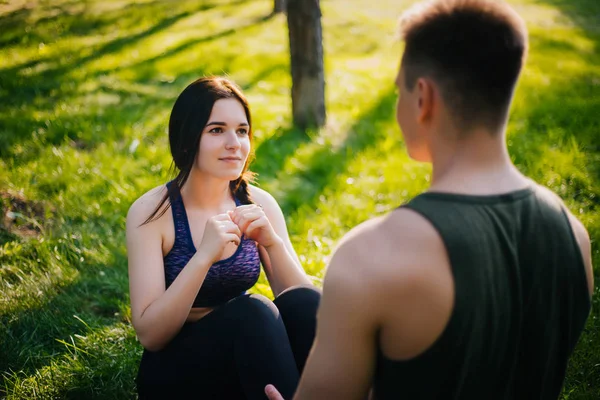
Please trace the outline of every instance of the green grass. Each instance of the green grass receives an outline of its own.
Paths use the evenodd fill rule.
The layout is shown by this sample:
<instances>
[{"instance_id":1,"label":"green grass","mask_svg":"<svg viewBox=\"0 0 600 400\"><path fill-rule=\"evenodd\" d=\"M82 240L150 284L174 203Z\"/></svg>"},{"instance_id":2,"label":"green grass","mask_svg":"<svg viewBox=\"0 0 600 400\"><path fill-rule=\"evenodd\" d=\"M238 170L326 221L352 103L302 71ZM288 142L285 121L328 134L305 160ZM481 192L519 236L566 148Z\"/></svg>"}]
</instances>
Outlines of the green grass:
<instances>
[{"instance_id":1,"label":"green grass","mask_svg":"<svg viewBox=\"0 0 600 400\"><path fill-rule=\"evenodd\" d=\"M141 350L130 324L124 222L128 207L143 191L168 180L170 163L166 135L167 118L176 95L194 78L207 74L227 74L245 88L254 112L257 160L252 168L259 173L259 184L274 194L284 208L293 242L308 272L318 280L336 241L355 224L390 210L426 188L431 169L408 160L394 118L394 75L401 49L395 38L396 17L412 1L380 0L374 10L370 0L322 0L327 87L328 127L305 133L291 127L290 85L287 34L284 15L270 16L272 0L118 1L25 0L0 2L0 215L0 398L128 398L134 395L133 381ZM598 112L600 108L600 30L597 25L600 6L596 0L511 0L526 19L531 33L531 53L515 98L508 142L515 162L522 171L560 194L589 229L597 278L600 282L600 150ZM600 292L597 287L592 314L569 367L563 399L600 399ZM264 278L253 290L269 294Z\"/></svg>"}]
</instances>

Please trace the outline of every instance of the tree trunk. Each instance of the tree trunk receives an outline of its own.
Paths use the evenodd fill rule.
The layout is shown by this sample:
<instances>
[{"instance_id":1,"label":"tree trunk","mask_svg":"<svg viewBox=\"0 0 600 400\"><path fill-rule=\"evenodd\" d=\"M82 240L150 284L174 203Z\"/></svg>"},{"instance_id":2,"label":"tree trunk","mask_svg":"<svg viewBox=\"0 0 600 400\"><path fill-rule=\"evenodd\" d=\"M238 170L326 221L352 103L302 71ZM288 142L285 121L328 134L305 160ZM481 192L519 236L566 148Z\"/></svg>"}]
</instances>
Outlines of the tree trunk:
<instances>
[{"instance_id":1,"label":"tree trunk","mask_svg":"<svg viewBox=\"0 0 600 400\"><path fill-rule=\"evenodd\" d=\"M275 14L283 12L285 12L286 6L286 0L274 0L274 6L273 13Z\"/></svg>"},{"instance_id":2,"label":"tree trunk","mask_svg":"<svg viewBox=\"0 0 600 400\"><path fill-rule=\"evenodd\" d=\"M321 18L320 0L286 0L291 60L292 90L292 105L294 124L302 128L310 126L323 126L326 120L325 99L325 91Z\"/></svg>"}]
</instances>

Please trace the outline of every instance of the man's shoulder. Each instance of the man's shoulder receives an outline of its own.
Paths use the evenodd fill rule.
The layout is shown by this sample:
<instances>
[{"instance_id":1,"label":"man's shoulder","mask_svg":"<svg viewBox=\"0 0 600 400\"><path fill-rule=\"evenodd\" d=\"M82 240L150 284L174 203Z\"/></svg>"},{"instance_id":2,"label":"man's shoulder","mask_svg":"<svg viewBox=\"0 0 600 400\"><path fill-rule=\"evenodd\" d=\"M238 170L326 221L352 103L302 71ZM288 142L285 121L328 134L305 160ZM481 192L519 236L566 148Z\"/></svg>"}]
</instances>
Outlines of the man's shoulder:
<instances>
[{"instance_id":1,"label":"man's shoulder","mask_svg":"<svg viewBox=\"0 0 600 400\"><path fill-rule=\"evenodd\" d=\"M406 251L411 250L411 246L416 243L427 244L440 238L439 235L434 227L427 219L417 212L408 208L398 208L387 215L367 220L354 228L345 235L339 244L350 247L360 252L365 249L384 250L391 252L398 250Z\"/></svg>"},{"instance_id":2,"label":"man's shoulder","mask_svg":"<svg viewBox=\"0 0 600 400\"><path fill-rule=\"evenodd\" d=\"M550 189L542 185L536 184L538 198L551 207L557 212L565 214L571 229L572 233L581 253L584 264L588 285L588 289L591 295L593 293L594 283L593 269L591 255L591 240L588 232L583 223L570 211L568 207L560 197Z\"/></svg>"},{"instance_id":3,"label":"man's shoulder","mask_svg":"<svg viewBox=\"0 0 600 400\"><path fill-rule=\"evenodd\" d=\"M352 301L358 303L361 310L368 309L369 319L386 332L401 332L407 338L407 342L400 347L401 355L407 353L413 354L422 340L415 337L432 336L431 342L438 336L449 317L452 308L453 289L451 269L445 247L439 234L425 218L416 212L405 208L400 208L385 216L370 220L356 227L344 238L331 261L324 284L324 296L331 296L332 291L347 300L351 295ZM415 309L431 310L424 319L414 322L411 318ZM439 326L438 331L427 333L426 327ZM410 333L397 327L411 325Z\"/></svg>"},{"instance_id":4,"label":"man's shoulder","mask_svg":"<svg viewBox=\"0 0 600 400\"><path fill-rule=\"evenodd\" d=\"M405 279L409 277L417 278L421 274L426 273L429 267L436 268L436 263L447 258L444 246L439 234L429 221L415 211L405 208L399 208L385 216L374 218L364 222L347 233L341 241L336 251L336 256L343 259L341 263L347 271L352 271L371 280L393 281L393 278Z\"/></svg>"}]
</instances>

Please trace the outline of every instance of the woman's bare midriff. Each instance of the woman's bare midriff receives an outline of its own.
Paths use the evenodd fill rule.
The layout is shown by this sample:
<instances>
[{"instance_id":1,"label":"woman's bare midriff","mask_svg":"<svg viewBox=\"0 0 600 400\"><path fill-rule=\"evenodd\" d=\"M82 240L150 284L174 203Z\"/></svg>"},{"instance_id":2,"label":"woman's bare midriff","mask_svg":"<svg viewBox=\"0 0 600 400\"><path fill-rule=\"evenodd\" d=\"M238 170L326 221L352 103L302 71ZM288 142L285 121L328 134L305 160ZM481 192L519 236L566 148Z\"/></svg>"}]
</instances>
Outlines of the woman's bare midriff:
<instances>
[{"instance_id":1,"label":"woman's bare midriff","mask_svg":"<svg viewBox=\"0 0 600 400\"><path fill-rule=\"evenodd\" d=\"M215 309L211 307L203 307L201 308L192 308L186 320L186 322L195 322L207 315Z\"/></svg>"}]
</instances>

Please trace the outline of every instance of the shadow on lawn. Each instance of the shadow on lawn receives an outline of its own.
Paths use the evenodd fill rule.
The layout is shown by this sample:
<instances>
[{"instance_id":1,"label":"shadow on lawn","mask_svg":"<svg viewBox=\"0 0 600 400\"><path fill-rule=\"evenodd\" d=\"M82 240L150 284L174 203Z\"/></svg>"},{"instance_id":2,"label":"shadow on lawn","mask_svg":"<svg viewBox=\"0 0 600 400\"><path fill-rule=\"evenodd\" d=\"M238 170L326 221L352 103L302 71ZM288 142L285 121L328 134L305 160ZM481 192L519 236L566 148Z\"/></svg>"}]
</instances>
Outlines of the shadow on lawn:
<instances>
[{"instance_id":1,"label":"shadow on lawn","mask_svg":"<svg viewBox=\"0 0 600 400\"><path fill-rule=\"evenodd\" d=\"M168 28L186 17L220 6L247 3L249 0L239 0L227 3L195 3L193 8L184 3L181 7L167 1L157 1L101 14L88 14L84 5L71 9L75 3L56 6L63 29L61 35L80 36L107 34L114 22L119 18L119 24L133 27L146 15L163 14L164 18L157 24L133 34L120 36L100 45L93 51L79 55L80 49L62 52L59 58L43 57L0 70L0 102L5 105L2 111L3 125L0 129L0 157L16 164L27 162L37 156L35 151L24 152L18 145L26 146L33 139L51 145L61 144L66 140L81 148L90 148L100 142L116 141L123 138L123 132L134 123L147 118L161 110L169 110L178 93L175 89L204 74L202 66L192 65L188 73L181 74L172 82L162 82L150 66L162 60L173 56L199 43L216 40L272 19L272 14L248 20L246 24L204 37L190 39L184 43L159 55L132 65L104 71L95 71L73 79L72 72L106 55L116 53ZM21 32L15 27L25 24L32 10L21 9L1 18L2 25L16 28L0 36L0 44L5 46L20 41L25 43L51 41L50 32L57 23L52 18L37 24L23 38L13 32ZM120 70L134 71L135 77L131 83L150 85L156 89L155 94L139 93L126 89L113 88L111 82L102 80L104 74L113 73ZM58 104L68 106L75 98L88 95L108 95L110 102L99 110L85 109L85 98L83 109L54 116ZM80 88L86 84L94 86L93 93L81 93ZM41 118L42 113L50 116Z\"/></svg>"},{"instance_id":2,"label":"shadow on lawn","mask_svg":"<svg viewBox=\"0 0 600 400\"><path fill-rule=\"evenodd\" d=\"M125 254L113 249L110 269L103 265L82 265L78 267L79 274L74 281L64 286L52 288L54 295L39 307L30 308L14 313L0 315L0 346L3 355L0 359L0 370L5 374L0 376L0 396L6 395L6 381L10 374L16 372L21 376L30 376L43 367L50 364L51 360L56 360L70 350L60 340L70 343L76 335L86 335L91 331L126 321L122 314L123 304L128 302L127 262ZM122 371L117 368L109 372L116 375L125 374L134 377L134 371ZM100 378L111 380L113 376L105 376Z\"/></svg>"},{"instance_id":3,"label":"shadow on lawn","mask_svg":"<svg viewBox=\"0 0 600 400\"><path fill-rule=\"evenodd\" d=\"M598 22L600 19L600 2L593 0L537 0L538 3L544 3L555 7L558 9L567 17L584 31L588 33L596 35L600 34L600 26Z\"/></svg>"},{"instance_id":4,"label":"shadow on lawn","mask_svg":"<svg viewBox=\"0 0 600 400\"><path fill-rule=\"evenodd\" d=\"M364 151L377 145L380 140L393 133L389 131L389 121L394 119L396 96L394 89L389 89L377 100L375 105L360 116L351 127L345 140L340 146L332 148L328 145L322 146L315 151L302 169L294 175L289 177L281 177L284 181L279 183L284 196L279 200L282 208L287 215L291 215L301 207L316 208L321 192L340 174L344 173L349 162L357 155Z\"/></svg>"},{"instance_id":5,"label":"shadow on lawn","mask_svg":"<svg viewBox=\"0 0 600 400\"><path fill-rule=\"evenodd\" d=\"M526 173L534 173L536 168L545 165L548 150L563 152L577 151L583 153L578 155L579 165L584 175L590 178L583 182L577 179L572 179L567 192L558 194L569 196L580 203L586 213L596 213L600 207L600 142L598 138L600 123L596 115L600 107L600 73L594 72L592 68L578 73L567 72L565 76L560 73L563 60L578 62L584 66L600 65L600 52L596 51L583 52L567 41L534 34L530 38L531 49L537 54L544 54L547 60L557 60L547 67L556 69L548 86L524 87L518 93L522 100L520 109L513 110L511 114L517 124L517 130L509 133L510 152L514 162ZM587 0L569 1L569 5L582 4L581 12L588 10L587 6L593 4ZM588 38L595 43L595 49L600 49L600 32L594 35L588 34ZM555 5L566 3L558 0L546 0ZM600 227L590 227L595 233L600 234ZM596 3L596 10L600 10L600 3ZM574 7L567 7L573 13ZM575 143L577 150L572 150Z\"/></svg>"}]
</instances>

